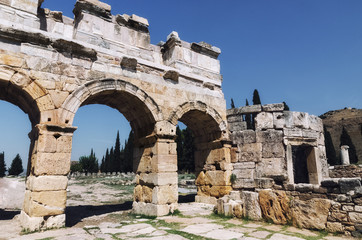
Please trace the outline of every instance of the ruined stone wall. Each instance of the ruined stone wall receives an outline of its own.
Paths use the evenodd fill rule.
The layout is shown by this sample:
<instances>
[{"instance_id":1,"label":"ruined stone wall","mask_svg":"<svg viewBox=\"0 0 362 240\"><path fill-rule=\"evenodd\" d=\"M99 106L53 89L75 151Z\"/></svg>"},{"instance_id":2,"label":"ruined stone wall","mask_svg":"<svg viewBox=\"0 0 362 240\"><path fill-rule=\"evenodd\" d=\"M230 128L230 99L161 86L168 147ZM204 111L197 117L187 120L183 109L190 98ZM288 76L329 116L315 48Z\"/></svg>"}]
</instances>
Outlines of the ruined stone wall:
<instances>
[{"instance_id":1,"label":"ruined stone wall","mask_svg":"<svg viewBox=\"0 0 362 240\"><path fill-rule=\"evenodd\" d=\"M329 169L329 176L332 178L345 178L362 177L362 165L340 165L336 166L331 166Z\"/></svg>"},{"instance_id":2,"label":"ruined stone wall","mask_svg":"<svg viewBox=\"0 0 362 240\"><path fill-rule=\"evenodd\" d=\"M341 178L339 179L330 179L322 181L321 186L307 184L289 185L287 190L280 190L264 189L256 192L246 191L233 191L230 195L218 200L216 207L219 214L244 218L249 218L257 220L266 220L278 224L291 224L297 227L310 229L325 230L332 232L336 232L357 237L362 237L362 195L361 178Z\"/></svg>"},{"instance_id":3,"label":"ruined stone wall","mask_svg":"<svg viewBox=\"0 0 362 240\"><path fill-rule=\"evenodd\" d=\"M304 113L284 111L284 104L270 104L268 105L256 105L233 109L228 109L228 120L231 139L233 144L232 153L233 173L236 177L232 187L236 189L272 188L281 189L285 188L285 184L294 183L293 157L292 148L302 146L309 148L311 152L305 161L308 161L309 183L319 184L322 179L328 176L328 168L325 153L323 129L322 121L317 117ZM244 114L254 114L255 130L246 128L246 123L243 119Z\"/></svg>"}]
</instances>

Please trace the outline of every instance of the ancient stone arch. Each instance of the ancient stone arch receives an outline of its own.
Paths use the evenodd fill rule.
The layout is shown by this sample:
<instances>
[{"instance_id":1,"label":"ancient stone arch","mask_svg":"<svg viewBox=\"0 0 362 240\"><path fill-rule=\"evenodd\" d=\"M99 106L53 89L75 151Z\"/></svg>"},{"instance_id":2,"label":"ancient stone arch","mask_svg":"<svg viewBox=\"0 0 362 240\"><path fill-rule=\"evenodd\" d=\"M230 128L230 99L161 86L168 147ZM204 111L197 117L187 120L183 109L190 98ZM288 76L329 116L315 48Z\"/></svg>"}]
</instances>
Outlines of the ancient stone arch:
<instances>
[{"instance_id":1,"label":"ancient stone arch","mask_svg":"<svg viewBox=\"0 0 362 240\"><path fill-rule=\"evenodd\" d=\"M134 168L136 175L133 209L136 213L152 215L165 215L177 207L177 179L176 124L181 121L188 125L196 136L196 153L198 177L196 183L198 187L197 201L209 202L215 203L217 199L231 191L230 177L232 168L226 121L226 105L221 86L220 64L218 58L221 50L204 42L198 43L189 43L181 40L177 33L173 32L167 37L167 41L156 45L151 45L147 19L134 15L111 15L111 6L96 0L77 0L74 11L74 19L63 16L61 12L56 12L41 8L41 0L15 0L11 1L0 1L0 98L15 103L29 115L33 128L31 134L32 142L29 160L24 204L20 219L24 228L32 230L65 226L65 213L67 178L70 168L73 132L78 128L73 125L73 119L79 107L83 105L98 103L107 105L117 109L128 119L136 134L134 154Z\"/></svg>"}]
</instances>

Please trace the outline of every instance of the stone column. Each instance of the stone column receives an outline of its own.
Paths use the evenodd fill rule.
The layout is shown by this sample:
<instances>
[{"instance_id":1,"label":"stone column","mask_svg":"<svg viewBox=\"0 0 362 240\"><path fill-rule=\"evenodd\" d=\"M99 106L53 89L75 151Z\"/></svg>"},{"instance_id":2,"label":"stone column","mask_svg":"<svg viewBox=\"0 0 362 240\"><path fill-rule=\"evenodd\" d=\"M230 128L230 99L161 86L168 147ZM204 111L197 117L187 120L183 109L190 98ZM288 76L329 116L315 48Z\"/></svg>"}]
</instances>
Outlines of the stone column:
<instances>
[{"instance_id":1,"label":"stone column","mask_svg":"<svg viewBox=\"0 0 362 240\"><path fill-rule=\"evenodd\" d=\"M341 164L344 165L350 165L349 152L348 153L349 146L345 145L344 145L342 146L341 147L340 153L341 155Z\"/></svg>"},{"instance_id":2,"label":"stone column","mask_svg":"<svg viewBox=\"0 0 362 240\"><path fill-rule=\"evenodd\" d=\"M52 125L38 124L32 132L34 142L34 146L32 152L26 182L26 189L23 208L21 212L20 219L22 227L27 230L32 231L50 228L57 228L65 226L65 215L64 213L66 205L66 190L68 182L67 176L70 170L70 164L72 144L72 135L77 128Z\"/></svg>"},{"instance_id":3,"label":"stone column","mask_svg":"<svg viewBox=\"0 0 362 240\"><path fill-rule=\"evenodd\" d=\"M197 202L201 202L211 204L216 204L218 199L229 193L232 189L230 179L232 173L231 152L231 144L223 142L219 142L199 144L196 145L195 159L196 167L195 165L196 174L197 178L195 183L196 183L198 190L197 195L194 200Z\"/></svg>"},{"instance_id":4,"label":"stone column","mask_svg":"<svg viewBox=\"0 0 362 240\"><path fill-rule=\"evenodd\" d=\"M159 216L166 215L177 208L178 193L177 158L176 144L174 140L174 136L159 136L155 135L138 141L139 146L135 148L134 156L135 156L134 164L134 169L136 173L136 186L134 192L133 212L137 214L142 214L152 216Z\"/></svg>"}]
</instances>

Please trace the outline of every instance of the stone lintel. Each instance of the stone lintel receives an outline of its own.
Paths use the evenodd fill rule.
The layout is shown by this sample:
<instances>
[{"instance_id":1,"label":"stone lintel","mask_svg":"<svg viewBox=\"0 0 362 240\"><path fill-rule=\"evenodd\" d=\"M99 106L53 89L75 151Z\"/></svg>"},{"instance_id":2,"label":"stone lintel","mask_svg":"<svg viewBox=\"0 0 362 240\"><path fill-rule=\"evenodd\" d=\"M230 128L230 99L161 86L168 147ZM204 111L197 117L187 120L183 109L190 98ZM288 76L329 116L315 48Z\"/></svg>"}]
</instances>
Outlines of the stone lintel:
<instances>
[{"instance_id":1,"label":"stone lintel","mask_svg":"<svg viewBox=\"0 0 362 240\"><path fill-rule=\"evenodd\" d=\"M254 113L258 113L262 112L262 106L260 105L253 105L249 106L246 106L238 108L227 109L227 116L235 115L248 114Z\"/></svg>"},{"instance_id":2,"label":"stone lintel","mask_svg":"<svg viewBox=\"0 0 362 240\"><path fill-rule=\"evenodd\" d=\"M220 49L216 47L204 42L199 42L201 43L192 43L191 45L191 49L196 52L199 53L204 54L211 57L216 59L220 55L221 51Z\"/></svg>"},{"instance_id":3,"label":"stone lintel","mask_svg":"<svg viewBox=\"0 0 362 240\"><path fill-rule=\"evenodd\" d=\"M101 2L97 0L78 0L75 5L75 7L73 10L73 12L76 18L78 17L81 12L85 12L100 17L110 20L111 18L111 6L105 3Z\"/></svg>"},{"instance_id":4,"label":"stone lintel","mask_svg":"<svg viewBox=\"0 0 362 240\"><path fill-rule=\"evenodd\" d=\"M43 134L47 132L53 132L66 133L70 133L72 134L77 128L78 127L62 126L58 125L44 124L39 124L35 126L39 129L40 134Z\"/></svg>"},{"instance_id":5,"label":"stone lintel","mask_svg":"<svg viewBox=\"0 0 362 240\"><path fill-rule=\"evenodd\" d=\"M284 104L282 103L277 103L275 104L268 104L262 105L262 111L269 112L280 112L284 111Z\"/></svg>"}]
</instances>

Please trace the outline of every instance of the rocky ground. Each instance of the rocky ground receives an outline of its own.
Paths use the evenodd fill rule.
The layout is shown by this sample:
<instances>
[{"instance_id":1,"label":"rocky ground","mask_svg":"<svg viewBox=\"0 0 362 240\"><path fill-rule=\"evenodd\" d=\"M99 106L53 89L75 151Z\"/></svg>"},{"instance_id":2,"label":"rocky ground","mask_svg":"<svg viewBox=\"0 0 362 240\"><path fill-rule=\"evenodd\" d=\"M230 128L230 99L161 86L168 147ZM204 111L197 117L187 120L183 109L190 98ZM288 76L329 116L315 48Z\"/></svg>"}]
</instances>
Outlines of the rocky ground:
<instances>
[{"instance_id":1,"label":"rocky ground","mask_svg":"<svg viewBox=\"0 0 362 240\"><path fill-rule=\"evenodd\" d=\"M181 188L179 210L172 215L155 218L133 215L131 211L131 204L133 187L132 183L133 179L131 175L129 178L125 177L91 178L73 179L69 181L67 208L67 228L33 233L21 232L21 228L17 220L20 206L14 206L21 202L24 188L24 179L8 178L0 179L0 239L37 239L42 240L51 239L145 239L235 239L256 240L261 239L284 240L292 240L307 239L312 240L323 239L327 240L350 239L345 236L337 236L321 231L311 231L290 226L275 225L264 222L258 222L222 217L213 213L214 206L210 205L190 202L193 196L191 193L195 192L195 187L191 184L190 176L180 176ZM11 199L12 203L6 202Z\"/></svg>"}]
</instances>

